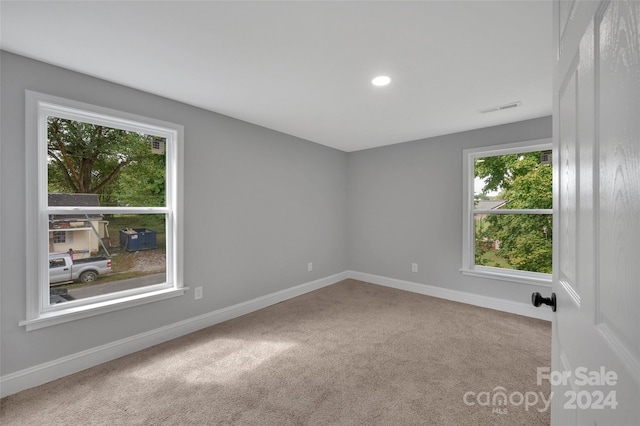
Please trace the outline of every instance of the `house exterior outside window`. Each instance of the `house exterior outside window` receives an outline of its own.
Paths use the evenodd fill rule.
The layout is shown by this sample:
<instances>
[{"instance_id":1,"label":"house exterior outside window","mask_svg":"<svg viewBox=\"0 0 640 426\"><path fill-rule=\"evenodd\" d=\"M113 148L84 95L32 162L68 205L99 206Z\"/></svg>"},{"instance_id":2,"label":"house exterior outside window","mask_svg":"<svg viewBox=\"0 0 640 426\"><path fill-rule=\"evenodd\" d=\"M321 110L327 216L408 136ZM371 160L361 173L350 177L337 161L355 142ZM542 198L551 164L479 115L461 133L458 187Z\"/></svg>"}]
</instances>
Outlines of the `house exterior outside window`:
<instances>
[{"instance_id":1,"label":"house exterior outside window","mask_svg":"<svg viewBox=\"0 0 640 426\"><path fill-rule=\"evenodd\" d=\"M100 252L101 244L108 234L108 221L104 220L104 214L70 214L66 215L50 215L49 220L49 253L63 253L72 250L75 259L87 258ZM99 194L66 194L48 193L48 206L71 206L100 207Z\"/></svg>"}]
</instances>

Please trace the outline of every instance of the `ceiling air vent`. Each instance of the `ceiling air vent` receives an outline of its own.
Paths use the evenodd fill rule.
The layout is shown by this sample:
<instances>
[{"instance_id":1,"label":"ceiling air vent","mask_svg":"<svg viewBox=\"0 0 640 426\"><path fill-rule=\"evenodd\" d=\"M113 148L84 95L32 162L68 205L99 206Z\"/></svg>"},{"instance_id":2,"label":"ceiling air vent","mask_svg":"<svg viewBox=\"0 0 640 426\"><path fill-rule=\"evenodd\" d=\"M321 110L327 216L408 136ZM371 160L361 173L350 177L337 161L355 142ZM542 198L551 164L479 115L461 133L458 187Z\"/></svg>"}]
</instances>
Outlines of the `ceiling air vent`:
<instances>
[{"instance_id":1,"label":"ceiling air vent","mask_svg":"<svg viewBox=\"0 0 640 426\"><path fill-rule=\"evenodd\" d=\"M478 110L478 112L483 114L486 113L498 111L515 108L521 106L521 101L516 101L518 102L514 102L507 104L499 106Z\"/></svg>"}]
</instances>

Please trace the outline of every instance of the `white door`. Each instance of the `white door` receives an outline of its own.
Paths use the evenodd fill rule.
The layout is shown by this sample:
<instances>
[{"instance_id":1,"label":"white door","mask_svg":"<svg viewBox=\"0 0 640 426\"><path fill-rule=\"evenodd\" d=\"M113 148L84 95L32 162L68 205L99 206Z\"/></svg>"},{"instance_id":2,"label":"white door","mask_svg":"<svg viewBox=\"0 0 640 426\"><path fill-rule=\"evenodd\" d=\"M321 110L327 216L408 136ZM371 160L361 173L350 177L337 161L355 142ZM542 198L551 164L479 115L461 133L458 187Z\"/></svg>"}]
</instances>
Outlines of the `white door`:
<instances>
[{"instance_id":1,"label":"white door","mask_svg":"<svg viewBox=\"0 0 640 426\"><path fill-rule=\"evenodd\" d=\"M557 296L557 310L554 314L551 377L553 388L552 425L640 425L640 1L576 1L554 2L554 133L555 178L554 267L553 290Z\"/></svg>"}]
</instances>

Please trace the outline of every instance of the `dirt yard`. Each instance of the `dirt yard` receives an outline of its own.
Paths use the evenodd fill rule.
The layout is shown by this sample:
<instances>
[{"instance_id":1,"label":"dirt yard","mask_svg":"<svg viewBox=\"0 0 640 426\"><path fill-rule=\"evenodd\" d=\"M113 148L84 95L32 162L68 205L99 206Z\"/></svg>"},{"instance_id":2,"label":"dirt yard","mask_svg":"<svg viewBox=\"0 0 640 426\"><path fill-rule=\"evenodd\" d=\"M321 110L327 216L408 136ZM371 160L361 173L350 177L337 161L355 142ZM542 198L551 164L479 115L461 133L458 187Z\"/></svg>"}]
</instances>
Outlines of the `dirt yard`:
<instances>
[{"instance_id":1,"label":"dirt yard","mask_svg":"<svg viewBox=\"0 0 640 426\"><path fill-rule=\"evenodd\" d=\"M151 272L160 272L166 270L166 256L165 252L158 249L150 250L134 252L129 254L134 260L130 271Z\"/></svg>"}]
</instances>

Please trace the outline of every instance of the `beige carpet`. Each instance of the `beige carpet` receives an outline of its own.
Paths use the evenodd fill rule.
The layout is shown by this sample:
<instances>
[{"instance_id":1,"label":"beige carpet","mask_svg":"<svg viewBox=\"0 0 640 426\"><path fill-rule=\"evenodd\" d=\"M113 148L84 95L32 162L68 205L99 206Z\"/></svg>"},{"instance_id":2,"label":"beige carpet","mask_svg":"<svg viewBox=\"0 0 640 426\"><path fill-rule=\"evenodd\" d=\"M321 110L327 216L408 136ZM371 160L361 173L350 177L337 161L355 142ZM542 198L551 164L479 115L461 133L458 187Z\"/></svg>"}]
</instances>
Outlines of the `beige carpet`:
<instances>
[{"instance_id":1,"label":"beige carpet","mask_svg":"<svg viewBox=\"0 0 640 426\"><path fill-rule=\"evenodd\" d=\"M550 365L551 323L349 280L337 284L23 392L0 399L0 421L1 425L451 425L549 425L549 410L542 412L543 402L526 408L519 395L532 399L533 391L549 396L549 385L536 387L536 367ZM507 405L491 404L500 385L511 400Z\"/></svg>"}]
</instances>

